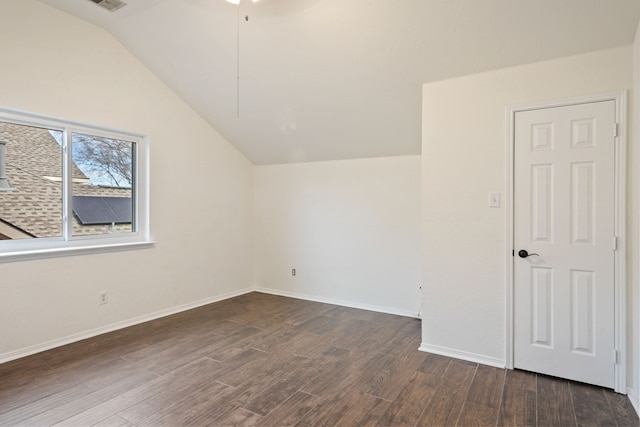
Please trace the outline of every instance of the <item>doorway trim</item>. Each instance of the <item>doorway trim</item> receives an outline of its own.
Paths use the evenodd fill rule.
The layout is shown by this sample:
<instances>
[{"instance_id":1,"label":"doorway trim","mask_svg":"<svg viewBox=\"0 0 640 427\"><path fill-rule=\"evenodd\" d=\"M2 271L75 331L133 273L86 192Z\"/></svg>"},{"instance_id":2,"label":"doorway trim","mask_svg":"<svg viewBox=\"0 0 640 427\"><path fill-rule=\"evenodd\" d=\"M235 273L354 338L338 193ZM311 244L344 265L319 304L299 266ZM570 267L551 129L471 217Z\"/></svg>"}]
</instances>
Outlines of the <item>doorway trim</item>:
<instances>
[{"instance_id":1,"label":"doorway trim","mask_svg":"<svg viewBox=\"0 0 640 427\"><path fill-rule=\"evenodd\" d=\"M627 395L626 384L626 321L626 182L627 172L626 168L627 150L627 91L615 92L553 101L506 106L506 161L507 167L506 185L507 211L505 252L506 280L505 359L507 368L514 369L514 243L514 172L515 114L524 111L606 101L615 101L615 118L617 125L617 136L614 142L615 146L614 158L615 164L615 234L617 238L617 248L614 253L614 342L615 352L612 356L612 361L615 357L614 374L615 391Z\"/></svg>"}]
</instances>

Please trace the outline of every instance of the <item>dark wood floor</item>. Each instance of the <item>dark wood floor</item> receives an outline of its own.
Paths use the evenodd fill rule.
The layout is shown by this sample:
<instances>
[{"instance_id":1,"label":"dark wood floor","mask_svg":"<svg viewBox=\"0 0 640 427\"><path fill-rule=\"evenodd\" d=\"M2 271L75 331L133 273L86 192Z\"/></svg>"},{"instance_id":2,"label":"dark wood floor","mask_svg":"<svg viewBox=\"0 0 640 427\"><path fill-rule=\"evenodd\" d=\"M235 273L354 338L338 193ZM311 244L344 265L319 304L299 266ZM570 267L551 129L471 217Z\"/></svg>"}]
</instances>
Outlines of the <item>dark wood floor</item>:
<instances>
[{"instance_id":1,"label":"dark wood floor","mask_svg":"<svg viewBox=\"0 0 640 427\"><path fill-rule=\"evenodd\" d=\"M101 336L5 364L0 365L0 426L72 425L77 426L151 426L214 425L305 426L424 425L447 426L498 425L573 425L638 426L639 420L626 397L605 389L523 372L498 369L417 351L420 341L420 321L413 319L257 293L253 293Z\"/></svg>"}]
</instances>

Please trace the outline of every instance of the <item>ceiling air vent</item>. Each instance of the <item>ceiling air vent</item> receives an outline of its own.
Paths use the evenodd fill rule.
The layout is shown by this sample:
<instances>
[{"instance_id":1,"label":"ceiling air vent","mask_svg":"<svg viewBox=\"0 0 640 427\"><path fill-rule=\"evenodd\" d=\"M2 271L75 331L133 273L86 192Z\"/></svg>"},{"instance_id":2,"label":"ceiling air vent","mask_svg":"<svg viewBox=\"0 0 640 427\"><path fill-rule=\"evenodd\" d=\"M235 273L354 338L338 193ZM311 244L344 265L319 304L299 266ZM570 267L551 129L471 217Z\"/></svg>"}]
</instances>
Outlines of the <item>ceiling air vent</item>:
<instances>
[{"instance_id":1,"label":"ceiling air vent","mask_svg":"<svg viewBox=\"0 0 640 427\"><path fill-rule=\"evenodd\" d=\"M93 2L112 12L113 12L127 5L123 1L117 0L90 0Z\"/></svg>"}]
</instances>

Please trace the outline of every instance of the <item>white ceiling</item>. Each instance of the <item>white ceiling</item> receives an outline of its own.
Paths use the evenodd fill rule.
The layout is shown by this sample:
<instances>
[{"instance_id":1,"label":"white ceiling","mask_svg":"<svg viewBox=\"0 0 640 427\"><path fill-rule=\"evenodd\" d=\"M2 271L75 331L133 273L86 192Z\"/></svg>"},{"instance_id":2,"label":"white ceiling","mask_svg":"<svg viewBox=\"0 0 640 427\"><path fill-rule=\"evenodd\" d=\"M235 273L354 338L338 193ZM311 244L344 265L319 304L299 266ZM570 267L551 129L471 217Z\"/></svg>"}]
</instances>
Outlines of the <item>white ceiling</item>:
<instances>
[{"instance_id":1,"label":"white ceiling","mask_svg":"<svg viewBox=\"0 0 640 427\"><path fill-rule=\"evenodd\" d=\"M398 155L420 154L421 88L424 83L482 71L631 44L640 18L640 0L262 0L255 4L245 0L238 7L221 0L124 0L129 5L112 13L87 0L39 0L105 28L255 164L267 164Z\"/></svg>"}]
</instances>

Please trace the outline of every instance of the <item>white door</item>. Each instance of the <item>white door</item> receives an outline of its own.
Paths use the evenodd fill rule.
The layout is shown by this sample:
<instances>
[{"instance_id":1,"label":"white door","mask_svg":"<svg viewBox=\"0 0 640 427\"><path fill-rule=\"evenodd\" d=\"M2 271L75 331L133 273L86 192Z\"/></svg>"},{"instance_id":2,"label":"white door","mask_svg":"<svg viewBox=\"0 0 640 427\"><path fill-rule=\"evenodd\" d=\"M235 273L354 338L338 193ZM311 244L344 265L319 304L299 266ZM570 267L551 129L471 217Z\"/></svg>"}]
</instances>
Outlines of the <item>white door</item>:
<instances>
[{"instance_id":1,"label":"white door","mask_svg":"<svg viewBox=\"0 0 640 427\"><path fill-rule=\"evenodd\" d=\"M514 367L606 387L614 388L614 339L615 163L615 101L603 101L583 104L517 112L515 116L514 181Z\"/></svg>"}]
</instances>

